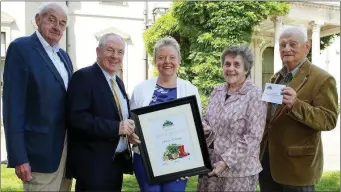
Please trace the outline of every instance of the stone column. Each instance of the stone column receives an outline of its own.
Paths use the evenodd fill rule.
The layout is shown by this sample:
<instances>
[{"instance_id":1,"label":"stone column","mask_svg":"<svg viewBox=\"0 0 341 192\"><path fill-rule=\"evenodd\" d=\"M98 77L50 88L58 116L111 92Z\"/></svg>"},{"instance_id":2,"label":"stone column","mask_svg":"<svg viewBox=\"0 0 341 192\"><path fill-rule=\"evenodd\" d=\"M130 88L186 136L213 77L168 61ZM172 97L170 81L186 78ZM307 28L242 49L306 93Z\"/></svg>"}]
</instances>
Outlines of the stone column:
<instances>
[{"instance_id":1,"label":"stone column","mask_svg":"<svg viewBox=\"0 0 341 192\"><path fill-rule=\"evenodd\" d=\"M249 45L249 49L250 49L253 55L254 59L254 64L252 70L251 68L251 72L250 76L251 74L251 79L254 84L255 82L255 71L254 69L256 68L257 64L255 60L256 60L256 54L254 48L255 47L254 43L254 39L253 37Z\"/></svg>"},{"instance_id":2,"label":"stone column","mask_svg":"<svg viewBox=\"0 0 341 192\"><path fill-rule=\"evenodd\" d=\"M263 40L259 39L254 39L254 52L255 56L254 63L255 63L254 68L254 83L260 88L262 88L262 75L263 77L262 70L262 58L261 47L263 44L264 43Z\"/></svg>"},{"instance_id":3,"label":"stone column","mask_svg":"<svg viewBox=\"0 0 341 192\"><path fill-rule=\"evenodd\" d=\"M282 62L280 57L279 46L279 39L280 37L283 24L283 17L279 16L278 17L274 17L272 20L274 23L274 34L275 32L274 41L274 73L278 72L282 67Z\"/></svg>"},{"instance_id":4,"label":"stone column","mask_svg":"<svg viewBox=\"0 0 341 192\"><path fill-rule=\"evenodd\" d=\"M311 23L312 29L312 48L311 46L312 53L311 51L312 57L312 63L321 68L325 68L324 67L320 59L320 31L322 24L322 22L316 22L316 21Z\"/></svg>"},{"instance_id":5,"label":"stone column","mask_svg":"<svg viewBox=\"0 0 341 192\"><path fill-rule=\"evenodd\" d=\"M325 67L326 65L325 69L328 73L329 71L329 67L330 69L329 65L330 61L330 50L329 46L326 50Z\"/></svg>"}]
</instances>

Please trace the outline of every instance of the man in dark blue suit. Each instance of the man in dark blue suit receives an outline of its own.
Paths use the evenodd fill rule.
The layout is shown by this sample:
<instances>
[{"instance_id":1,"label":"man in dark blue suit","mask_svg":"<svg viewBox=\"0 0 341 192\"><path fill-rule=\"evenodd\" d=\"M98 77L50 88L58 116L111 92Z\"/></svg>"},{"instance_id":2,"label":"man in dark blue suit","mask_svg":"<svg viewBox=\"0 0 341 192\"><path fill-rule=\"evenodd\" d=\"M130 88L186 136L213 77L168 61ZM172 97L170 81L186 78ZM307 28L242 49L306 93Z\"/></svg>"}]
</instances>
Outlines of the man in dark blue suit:
<instances>
[{"instance_id":1,"label":"man in dark blue suit","mask_svg":"<svg viewBox=\"0 0 341 192\"><path fill-rule=\"evenodd\" d=\"M25 191L60 191L66 159L65 135L66 135L65 103L67 84L73 72L72 63L67 53L59 47L58 43L63 35L67 22L67 15L65 9L57 4L50 3L42 6L35 18L38 29L35 33L27 37L22 37L15 40L9 45L6 57L4 72L3 103L4 126L8 158L8 166L15 169L15 173L24 183L24 187Z\"/></svg>"},{"instance_id":2,"label":"man in dark blue suit","mask_svg":"<svg viewBox=\"0 0 341 192\"><path fill-rule=\"evenodd\" d=\"M112 33L103 35L96 50L97 54L97 61L94 65L78 70L73 76L70 82L67 94L67 107L69 127L69 148L67 168L68 175L76 178L76 191L121 191L123 177L123 173L128 173L132 174L132 162L129 142L134 144L140 141L134 131L135 126L133 121L129 119L129 106L127 94L125 90L123 82L116 74L121 67L125 48L125 43L121 37Z\"/></svg>"}]
</instances>

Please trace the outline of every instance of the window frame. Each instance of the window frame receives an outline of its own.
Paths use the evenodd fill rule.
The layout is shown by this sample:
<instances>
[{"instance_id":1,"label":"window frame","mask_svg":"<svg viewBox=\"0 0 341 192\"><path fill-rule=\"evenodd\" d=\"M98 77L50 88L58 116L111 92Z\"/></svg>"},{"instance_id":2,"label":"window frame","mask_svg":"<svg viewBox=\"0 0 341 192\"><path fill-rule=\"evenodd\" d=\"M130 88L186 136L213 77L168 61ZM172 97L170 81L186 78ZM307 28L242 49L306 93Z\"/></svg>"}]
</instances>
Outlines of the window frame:
<instances>
[{"instance_id":1,"label":"window frame","mask_svg":"<svg viewBox=\"0 0 341 192\"><path fill-rule=\"evenodd\" d=\"M100 1L100 4L114 6L128 6L128 2L126 1Z\"/></svg>"},{"instance_id":2,"label":"window frame","mask_svg":"<svg viewBox=\"0 0 341 192\"><path fill-rule=\"evenodd\" d=\"M1 32L1 37L3 33L4 35L4 45L5 51L4 52L4 56L1 55L1 61L4 60L5 60L7 49L6 34L6 32L2 31ZM1 43L2 45L2 42Z\"/></svg>"}]
</instances>

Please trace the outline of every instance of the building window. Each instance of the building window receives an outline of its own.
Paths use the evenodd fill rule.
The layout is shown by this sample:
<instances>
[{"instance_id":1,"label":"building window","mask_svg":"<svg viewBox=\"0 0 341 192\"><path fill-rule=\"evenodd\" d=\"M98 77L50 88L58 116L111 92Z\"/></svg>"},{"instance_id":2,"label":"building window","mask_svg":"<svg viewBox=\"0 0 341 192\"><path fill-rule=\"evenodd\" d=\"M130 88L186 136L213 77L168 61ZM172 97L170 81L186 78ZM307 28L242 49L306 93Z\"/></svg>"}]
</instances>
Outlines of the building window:
<instances>
[{"instance_id":1,"label":"building window","mask_svg":"<svg viewBox=\"0 0 341 192\"><path fill-rule=\"evenodd\" d=\"M107 5L120 6L127 6L128 5L127 1L124 1L116 0L114 1L101 1L101 4Z\"/></svg>"},{"instance_id":2,"label":"building window","mask_svg":"<svg viewBox=\"0 0 341 192\"><path fill-rule=\"evenodd\" d=\"M6 34L5 32L1 32L1 54L0 71L0 88L1 86L0 93L1 95L0 96L2 96L2 89L3 83L2 79L4 66L5 62L6 50Z\"/></svg>"},{"instance_id":3,"label":"building window","mask_svg":"<svg viewBox=\"0 0 341 192\"><path fill-rule=\"evenodd\" d=\"M5 57L6 53L6 43L5 38L6 40L6 36L5 32L1 32L1 60Z\"/></svg>"}]
</instances>

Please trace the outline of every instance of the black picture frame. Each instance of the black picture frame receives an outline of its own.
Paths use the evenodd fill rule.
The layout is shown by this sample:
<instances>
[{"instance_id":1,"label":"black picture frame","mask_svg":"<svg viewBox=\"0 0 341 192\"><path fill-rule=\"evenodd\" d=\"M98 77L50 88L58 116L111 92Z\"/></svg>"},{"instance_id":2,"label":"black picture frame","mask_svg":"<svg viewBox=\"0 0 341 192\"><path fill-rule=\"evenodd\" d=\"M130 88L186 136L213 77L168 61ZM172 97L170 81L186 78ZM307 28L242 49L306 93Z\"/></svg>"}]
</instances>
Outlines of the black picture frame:
<instances>
[{"instance_id":1,"label":"black picture frame","mask_svg":"<svg viewBox=\"0 0 341 192\"><path fill-rule=\"evenodd\" d=\"M211 171L212 167L205 138L202 124L201 117L196 98L197 97L193 95L158 104L135 109L130 111L132 119L135 121L135 132L139 137L141 141L139 145L140 155L142 156L143 162L147 175L149 184L156 184L174 181L182 177L189 176L193 176L201 174L205 174ZM173 122L167 120L163 123L163 127L159 129L153 126L145 126L148 125L161 125L157 123L147 124L151 122L163 122L162 118L176 118L180 123L182 118L186 120L181 121L187 123L185 129L182 134L182 126L173 126ZM191 158L191 153L184 152L184 145L179 145L174 143L173 141L182 141L186 143L190 142L189 145L194 152ZM168 130L181 130L182 137L169 139L166 137L176 136L179 132L172 135L170 131L167 135ZM160 148L162 148L163 144L167 146L162 154L162 162L159 157L160 153ZM155 136L154 143L151 140L153 134L157 134L156 130L165 135ZM164 167L161 172L159 163L161 163ZM167 139L162 141L158 141L159 138L167 138ZM168 141L173 142L173 143L167 145ZM155 150L148 151L147 148ZM172 126L177 128L171 128ZM169 166L171 166L171 172Z\"/></svg>"}]
</instances>

